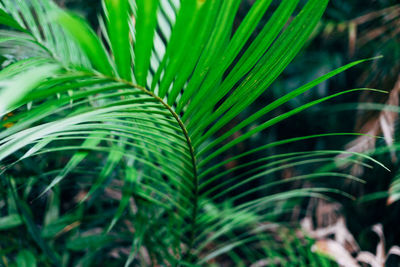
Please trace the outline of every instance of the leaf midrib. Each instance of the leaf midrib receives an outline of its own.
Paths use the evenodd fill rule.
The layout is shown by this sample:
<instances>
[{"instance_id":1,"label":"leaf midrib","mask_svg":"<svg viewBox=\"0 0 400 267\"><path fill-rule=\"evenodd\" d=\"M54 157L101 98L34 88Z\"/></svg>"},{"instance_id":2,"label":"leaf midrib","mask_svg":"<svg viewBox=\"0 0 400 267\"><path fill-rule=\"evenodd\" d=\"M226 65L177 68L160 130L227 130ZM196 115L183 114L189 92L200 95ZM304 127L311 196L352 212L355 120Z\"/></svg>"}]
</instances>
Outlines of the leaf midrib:
<instances>
[{"instance_id":1,"label":"leaf midrib","mask_svg":"<svg viewBox=\"0 0 400 267\"><path fill-rule=\"evenodd\" d=\"M191 218L191 227L189 235L189 244L188 248L187 253L184 257L190 257L190 252L194 245L196 229L196 223L198 215L198 209L199 187L199 182L197 164L195 150L185 125L178 114L172 109L172 107L165 102L158 96L154 93L141 86L120 78L107 76L103 74L101 75L95 75L98 77L104 78L127 85L127 86L141 90L144 93L154 98L168 110L177 122L183 134L187 144L192 164L193 180L194 189L193 190L193 206ZM88 75L93 75L92 73Z\"/></svg>"}]
</instances>

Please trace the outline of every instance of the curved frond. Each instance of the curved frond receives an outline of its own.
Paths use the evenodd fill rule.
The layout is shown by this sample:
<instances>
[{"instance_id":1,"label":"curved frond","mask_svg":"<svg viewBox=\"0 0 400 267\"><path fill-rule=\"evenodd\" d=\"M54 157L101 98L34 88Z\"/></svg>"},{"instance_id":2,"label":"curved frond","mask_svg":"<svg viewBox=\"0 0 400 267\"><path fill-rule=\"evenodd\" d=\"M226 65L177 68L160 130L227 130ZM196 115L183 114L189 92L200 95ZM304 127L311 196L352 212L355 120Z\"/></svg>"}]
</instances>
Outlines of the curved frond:
<instances>
[{"instance_id":1,"label":"curved frond","mask_svg":"<svg viewBox=\"0 0 400 267\"><path fill-rule=\"evenodd\" d=\"M220 255L257 239L252 230L269 216L285 212L274 207L288 199L308 197L324 197L325 193L346 194L337 189L319 188L302 188L277 192L276 187L307 179L334 178L360 180L355 177L323 168L310 175L296 175L284 181L276 180L273 174L286 168L303 165L316 166L320 163L332 162L333 156L342 153L337 150L289 153L270 156L263 156L230 169L224 167L228 163L279 145L332 135L358 135L354 134L322 134L279 141L221 160L228 150L258 133L308 108L343 94L371 89L352 89L314 100L273 118L265 119L266 115L324 81L366 60L356 61L332 71L272 102L231 128L227 126L265 92L305 45L327 6L329 0L309 0L302 6L299 0L282 0L276 9L272 10L271 0L256 0L237 28L235 22L241 1L199 0L103 0L104 16L100 18L100 35L82 18L59 8L49 0L1 0L0 23L6 28L0 31L0 52L10 60L0 74L0 115L3 119L0 137L0 169L3 176L20 163L46 159L56 168L44 171L35 165L33 178L46 183L38 193L39 197L49 195L74 175L86 181L86 194L79 201L79 207L94 205L102 191L118 189L121 193L115 211L104 215L106 230L100 235L74 236L67 244L68 249L80 251L85 243L94 247L128 239L117 230L125 227L124 214L132 219L127 227L135 229L128 234L131 245L126 267L137 258L141 247L147 248L154 262L174 264L203 264ZM369 156L354 153L345 162L359 162L357 156L378 163ZM81 225L81 213L72 219L64 215L69 224ZM52 235L47 225L41 234L55 241L58 235ZM229 238L236 230L245 233L235 238ZM88 260L96 254L87 252Z\"/></svg>"}]
</instances>

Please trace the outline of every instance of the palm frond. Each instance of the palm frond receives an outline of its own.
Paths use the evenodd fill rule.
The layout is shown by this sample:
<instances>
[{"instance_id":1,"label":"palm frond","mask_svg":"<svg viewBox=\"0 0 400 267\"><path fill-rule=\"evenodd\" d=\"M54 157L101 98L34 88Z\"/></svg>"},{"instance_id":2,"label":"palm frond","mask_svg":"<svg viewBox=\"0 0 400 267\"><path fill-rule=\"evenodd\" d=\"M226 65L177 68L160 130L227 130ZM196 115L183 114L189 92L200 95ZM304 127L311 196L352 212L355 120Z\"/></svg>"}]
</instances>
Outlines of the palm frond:
<instances>
[{"instance_id":1,"label":"palm frond","mask_svg":"<svg viewBox=\"0 0 400 267\"><path fill-rule=\"evenodd\" d=\"M48 0L24 1L1 0L0 22L9 29L0 32L0 52L10 57L12 64L1 71L0 117L12 111L17 115L5 119L0 137L0 162L5 165L2 175L20 162L53 155L68 154L68 160L50 179L39 195L50 193L87 162L99 166L94 175L85 170L84 174L93 178L84 201L99 197L98 190L104 189L113 177L123 181L121 198L104 234L75 237L65 246L71 250L88 250L85 260L93 260L95 250L117 240L115 234L122 217L134 199L138 208L133 213L135 233L128 238L133 241L127 265L139 255L141 246L148 249L155 262L175 264L203 264L254 239L254 234L245 234L226 240L235 230L248 231L273 211L275 203L309 196L324 197L324 193L343 193L336 189L320 188L303 188L249 198L254 192L263 194L275 186L300 180L332 177L359 180L354 176L324 171L309 175L294 176L286 181L274 181L237 193L239 189L286 167L330 161L339 151L320 151L281 155L255 160L237 168L256 167L233 178L222 165L232 159L218 163L212 162L231 148L283 120L313 106L342 94L370 89L352 89L315 100L261 123L251 129L246 128L280 106L333 76L365 61L356 61L331 72L270 103L228 131L226 126L266 91L304 46L325 10L328 0L309 0L295 16L299 0L283 0L265 24L262 19L269 10L272 0L257 0L236 30L233 26L241 1L197 0L184 1L156 0L103 0L104 16L100 21L103 36L99 36L83 18L62 10ZM277 145L325 136L315 135L276 142L233 157L239 158ZM244 129L246 133L232 140L233 135ZM207 249L217 240L219 244L212 252Z\"/></svg>"}]
</instances>

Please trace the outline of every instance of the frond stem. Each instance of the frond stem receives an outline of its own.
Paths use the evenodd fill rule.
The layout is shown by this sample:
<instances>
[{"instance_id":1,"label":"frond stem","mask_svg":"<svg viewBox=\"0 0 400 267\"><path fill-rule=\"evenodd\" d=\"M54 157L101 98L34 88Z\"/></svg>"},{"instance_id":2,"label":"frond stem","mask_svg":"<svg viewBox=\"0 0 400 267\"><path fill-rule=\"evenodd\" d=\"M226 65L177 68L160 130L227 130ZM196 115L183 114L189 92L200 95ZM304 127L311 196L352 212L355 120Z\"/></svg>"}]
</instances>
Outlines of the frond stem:
<instances>
[{"instance_id":1,"label":"frond stem","mask_svg":"<svg viewBox=\"0 0 400 267\"><path fill-rule=\"evenodd\" d=\"M102 75L102 77L118 82L125 84L130 87L135 88L140 90L144 93L154 98L168 110L175 119L179 125L185 138L189 151L192 165L193 173L193 180L194 186L193 193L194 197L193 202L193 208L191 218L191 225L188 250L183 258L191 258L191 252L190 252L193 248L194 244L196 229L196 222L198 215L198 202L199 194L198 173L196 161L196 157L193 145L188 132L183 122L179 116L172 108L172 107L165 102L158 96L151 91L141 86L137 85L133 83L119 78Z\"/></svg>"}]
</instances>

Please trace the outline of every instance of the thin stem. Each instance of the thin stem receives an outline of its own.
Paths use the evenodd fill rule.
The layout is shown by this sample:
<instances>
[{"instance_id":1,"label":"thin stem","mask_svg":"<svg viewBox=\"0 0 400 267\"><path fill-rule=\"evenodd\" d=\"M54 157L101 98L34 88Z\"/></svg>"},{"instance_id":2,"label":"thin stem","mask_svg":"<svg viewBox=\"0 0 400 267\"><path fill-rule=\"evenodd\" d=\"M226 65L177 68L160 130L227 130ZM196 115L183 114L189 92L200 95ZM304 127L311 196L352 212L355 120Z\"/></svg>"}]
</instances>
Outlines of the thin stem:
<instances>
[{"instance_id":1,"label":"thin stem","mask_svg":"<svg viewBox=\"0 0 400 267\"><path fill-rule=\"evenodd\" d=\"M192 215L190 219L191 223L191 227L189 235L189 244L187 252L182 259L186 259L190 260L192 258L191 251L193 249L195 237L196 229L196 222L198 215L198 199L199 195L198 174L196 161L196 157L193 145L188 132L184 124L177 113L165 102L161 98L145 88L141 86L137 85L125 80L107 76L102 77L128 85L130 87L138 89L150 96L154 98L158 101L168 110L175 119L179 125L185 138L189 151L191 159L193 175L193 181L194 187L193 192L194 202L192 211Z\"/></svg>"}]
</instances>

